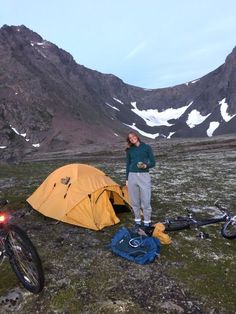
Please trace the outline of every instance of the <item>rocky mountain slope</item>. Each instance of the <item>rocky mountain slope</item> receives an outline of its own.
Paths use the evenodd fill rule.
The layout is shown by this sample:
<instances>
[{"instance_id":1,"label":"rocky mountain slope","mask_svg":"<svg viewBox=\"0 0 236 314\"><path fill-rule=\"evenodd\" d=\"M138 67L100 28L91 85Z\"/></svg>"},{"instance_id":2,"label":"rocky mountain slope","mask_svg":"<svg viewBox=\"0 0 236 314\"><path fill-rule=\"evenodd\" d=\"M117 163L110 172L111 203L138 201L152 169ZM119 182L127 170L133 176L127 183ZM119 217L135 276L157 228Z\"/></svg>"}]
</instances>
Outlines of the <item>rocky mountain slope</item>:
<instances>
[{"instance_id":1,"label":"rocky mountain slope","mask_svg":"<svg viewBox=\"0 0 236 314\"><path fill-rule=\"evenodd\" d=\"M197 80L176 86L167 88L149 90L125 84L122 80L112 74L103 74L76 63L71 55L24 26L10 26L4 25L0 30L0 153L13 147L15 151L25 149L37 149L44 152L62 150L95 143L104 147L112 143L123 141L124 137L128 130L135 129L142 135L152 139L163 137L202 137L236 132L236 92L234 88L236 84L236 47L226 59L225 63L214 71Z\"/></svg>"}]
</instances>

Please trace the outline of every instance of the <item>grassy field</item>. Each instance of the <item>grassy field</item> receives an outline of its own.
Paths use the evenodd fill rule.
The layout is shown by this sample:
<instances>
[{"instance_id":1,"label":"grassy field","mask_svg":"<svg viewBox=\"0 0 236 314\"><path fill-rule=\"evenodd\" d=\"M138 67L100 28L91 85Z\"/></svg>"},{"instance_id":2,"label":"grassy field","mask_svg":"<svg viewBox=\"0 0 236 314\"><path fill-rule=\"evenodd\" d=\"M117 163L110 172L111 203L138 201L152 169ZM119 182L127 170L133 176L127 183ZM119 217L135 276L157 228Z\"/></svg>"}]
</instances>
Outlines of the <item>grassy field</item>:
<instances>
[{"instance_id":1,"label":"grassy field","mask_svg":"<svg viewBox=\"0 0 236 314\"><path fill-rule=\"evenodd\" d=\"M236 240L230 241L220 236L220 225L209 226L202 229L209 234L209 239L200 239L196 230L171 233L172 245L162 247L161 258L152 264L145 266L136 265L112 255L107 246L112 236L121 225L132 226L132 214L126 213L121 215L121 224L106 229L102 232L96 232L64 224L56 224L52 219L45 219L35 211L23 219L15 218L17 222L26 229L39 251L45 268L46 285L43 293L38 296L31 295L23 290L5 262L1 267L0 296L4 297L11 289L16 289L22 298L13 308L15 312L24 313L37 312L42 313L198 313L227 314L236 313ZM207 141L195 142L191 140L171 143L163 142L153 146L157 161L157 167L151 170L153 190L152 197L153 221L156 222L185 213L187 208L192 208L197 215L211 217L219 214L213 204L218 198L233 211L236 212L236 150L231 145L225 146L223 141ZM63 165L74 162L90 164L104 171L120 184L125 183L125 160L123 151L107 154L103 153L85 156L79 156L74 160L30 161L16 165L0 165L0 198L10 199L10 209L15 214L26 210L26 199L53 170Z\"/></svg>"}]
</instances>

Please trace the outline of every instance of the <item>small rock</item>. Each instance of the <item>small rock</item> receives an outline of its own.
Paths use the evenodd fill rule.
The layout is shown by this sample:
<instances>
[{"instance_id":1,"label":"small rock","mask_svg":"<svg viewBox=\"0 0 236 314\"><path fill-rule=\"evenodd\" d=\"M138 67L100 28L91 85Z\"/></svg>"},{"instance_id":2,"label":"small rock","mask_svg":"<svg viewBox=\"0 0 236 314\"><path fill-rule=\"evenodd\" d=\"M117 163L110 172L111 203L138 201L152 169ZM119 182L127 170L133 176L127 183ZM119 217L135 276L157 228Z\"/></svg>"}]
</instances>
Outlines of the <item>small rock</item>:
<instances>
[{"instance_id":1,"label":"small rock","mask_svg":"<svg viewBox=\"0 0 236 314\"><path fill-rule=\"evenodd\" d=\"M169 310L174 311L179 314L184 313L184 309L178 305L170 301L168 301L164 302L161 306L161 308Z\"/></svg>"},{"instance_id":2,"label":"small rock","mask_svg":"<svg viewBox=\"0 0 236 314\"><path fill-rule=\"evenodd\" d=\"M16 309L19 305L22 299L22 296L20 292L13 290L14 291L10 291L7 295L3 296L0 297L0 312L2 313L11 312L15 313Z\"/></svg>"}]
</instances>

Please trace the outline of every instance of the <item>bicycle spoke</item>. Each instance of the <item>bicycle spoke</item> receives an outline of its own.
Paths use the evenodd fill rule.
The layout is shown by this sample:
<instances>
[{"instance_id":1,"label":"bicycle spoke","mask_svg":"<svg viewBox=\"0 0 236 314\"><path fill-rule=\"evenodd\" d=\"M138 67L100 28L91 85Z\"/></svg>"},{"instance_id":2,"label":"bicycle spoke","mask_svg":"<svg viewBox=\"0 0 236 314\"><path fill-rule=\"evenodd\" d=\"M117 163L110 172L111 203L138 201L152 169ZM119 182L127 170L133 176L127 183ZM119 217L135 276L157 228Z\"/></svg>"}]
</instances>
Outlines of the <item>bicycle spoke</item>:
<instances>
[{"instance_id":1,"label":"bicycle spoke","mask_svg":"<svg viewBox=\"0 0 236 314\"><path fill-rule=\"evenodd\" d=\"M236 237L236 216L234 216L231 220L224 224L224 226L222 228L221 232L224 237L228 239L235 239Z\"/></svg>"},{"instance_id":2,"label":"bicycle spoke","mask_svg":"<svg viewBox=\"0 0 236 314\"><path fill-rule=\"evenodd\" d=\"M18 266L18 267L21 271L26 282L27 282L32 285L37 285L38 283L38 275L37 270L34 266L32 257L30 252L26 250L26 249L20 238L19 238L17 234L11 231L9 234L9 241L14 258L15 262Z\"/></svg>"}]
</instances>

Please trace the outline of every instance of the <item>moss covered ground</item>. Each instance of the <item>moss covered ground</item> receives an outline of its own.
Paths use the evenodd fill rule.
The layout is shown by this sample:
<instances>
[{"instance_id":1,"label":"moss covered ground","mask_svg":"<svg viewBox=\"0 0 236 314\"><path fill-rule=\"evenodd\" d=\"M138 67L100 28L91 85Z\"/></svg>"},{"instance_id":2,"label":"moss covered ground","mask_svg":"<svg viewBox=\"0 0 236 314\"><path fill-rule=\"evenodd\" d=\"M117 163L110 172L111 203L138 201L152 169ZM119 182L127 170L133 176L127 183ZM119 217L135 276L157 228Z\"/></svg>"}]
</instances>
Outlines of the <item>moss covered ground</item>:
<instances>
[{"instance_id":1,"label":"moss covered ground","mask_svg":"<svg viewBox=\"0 0 236 314\"><path fill-rule=\"evenodd\" d=\"M125 183L125 161L124 152L120 151L117 155L106 155L79 157L73 160L53 160L0 165L0 198L7 198L10 202L9 210L13 214L15 221L25 229L36 246L43 262L46 281L44 291L39 295L35 296L26 292L16 279L9 265L5 261L1 266L0 296L4 296L13 289L20 289L22 296L20 304L16 304L14 309L15 313L151 313L196 313L233 314L236 310L236 241L225 240L220 234L220 224L204 227L204 231L209 234L209 239L198 238L198 231L192 230L171 233L172 245L162 246L161 257L152 264L144 266L136 265L113 255L107 246L112 236L120 226L131 226L133 222L131 213L120 214L121 224L97 232L61 223L57 224L54 220L46 218L34 211L28 214L26 199L52 171L63 165L73 162L88 163L104 171L120 184ZM234 149L223 147L221 150L216 139L217 149L204 149L208 142L181 142L174 145L164 142L153 146L157 161L157 167L151 170L153 190L152 196L153 218L155 222L186 213L186 208L191 208L197 215L211 217L219 214L213 204L218 198L236 213L235 187L236 183L236 153ZM0 304L0 313L6 310ZM20 212L26 214L22 219ZM190 147L198 148L193 151Z\"/></svg>"}]
</instances>

